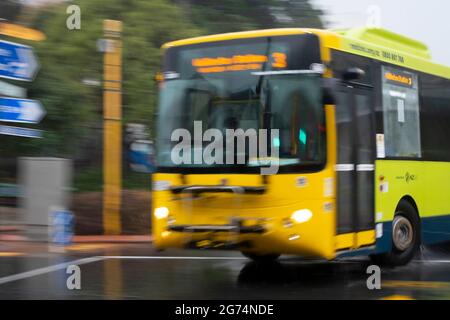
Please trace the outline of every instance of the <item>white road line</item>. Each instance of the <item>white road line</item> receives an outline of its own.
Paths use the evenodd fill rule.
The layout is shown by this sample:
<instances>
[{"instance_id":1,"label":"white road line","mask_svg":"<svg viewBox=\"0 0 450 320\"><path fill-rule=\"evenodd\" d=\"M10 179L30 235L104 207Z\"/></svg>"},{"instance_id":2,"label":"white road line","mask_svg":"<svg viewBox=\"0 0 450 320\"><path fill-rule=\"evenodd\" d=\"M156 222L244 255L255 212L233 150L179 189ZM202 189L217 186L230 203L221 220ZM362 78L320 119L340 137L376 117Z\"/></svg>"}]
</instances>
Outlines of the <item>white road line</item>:
<instances>
[{"instance_id":1,"label":"white road line","mask_svg":"<svg viewBox=\"0 0 450 320\"><path fill-rule=\"evenodd\" d=\"M7 283L32 277L64 269L71 265L81 265L104 260L112 259L135 260L206 260L249 260L244 257L211 257L189 256L92 256L94 257L84 258L55 265L41 268L0 278L0 285ZM424 263L431 263L450 264L450 260L416 260L413 262Z\"/></svg>"},{"instance_id":2,"label":"white road line","mask_svg":"<svg viewBox=\"0 0 450 320\"><path fill-rule=\"evenodd\" d=\"M425 263L437 263L446 264L450 264L450 260L417 260L414 262Z\"/></svg>"},{"instance_id":3,"label":"white road line","mask_svg":"<svg viewBox=\"0 0 450 320\"><path fill-rule=\"evenodd\" d=\"M148 260L248 260L244 257L217 257L179 256L92 256L94 257L85 258L77 260L67 262L51 266L41 268L25 272L4 277L0 278L0 285L11 282L28 278L64 269L71 265L81 265L104 260L111 259L132 259L139 260L137 259Z\"/></svg>"},{"instance_id":4,"label":"white road line","mask_svg":"<svg viewBox=\"0 0 450 320\"><path fill-rule=\"evenodd\" d=\"M104 260L112 259L135 260L205 260L249 260L244 257L210 257L188 256L92 256L94 257L84 258L55 265L41 268L0 278L0 285L7 283L32 277L64 269L71 265L81 265ZM435 263L450 264L450 260L415 260L415 262L424 263Z\"/></svg>"},{"instance_id":5,"label":"white road line","mask_svg":"<svg viewBox=\"0 0 450 320\"><path fill-rule=\"evenodd\" d=\"M4 277L0 278L0 285L11 282L28 278L48 273L64 269L71 265L81 265L94 262L100 261L106 259L100 255L95 257L85 258L67 262L51 266L41 268L25 272Z\"/></svg>"}]
</instances>

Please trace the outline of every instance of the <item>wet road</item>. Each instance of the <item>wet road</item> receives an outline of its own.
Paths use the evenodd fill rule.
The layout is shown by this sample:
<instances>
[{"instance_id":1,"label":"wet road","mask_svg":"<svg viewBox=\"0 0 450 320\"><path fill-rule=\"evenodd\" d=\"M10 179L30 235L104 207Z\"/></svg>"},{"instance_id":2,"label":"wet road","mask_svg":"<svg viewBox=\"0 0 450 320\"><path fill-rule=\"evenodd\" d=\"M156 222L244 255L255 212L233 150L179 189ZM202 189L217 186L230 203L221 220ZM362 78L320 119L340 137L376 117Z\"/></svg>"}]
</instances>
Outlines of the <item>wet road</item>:
<instances>
[{"instance_id":1,"label":"wet road","mask_svg":"<svg viewBox=\"0 0 450 320\"><path fill-rule=\"evenodd\" d=\"M235 253L168 250L164 252L156 252L150 244L118 245L108 245L90 244L74 246L64 254L35 250L25 253L11 251L11 247L5 249L5 245L0 242L0 299L235 299L381 299L385 298L434 299L450 299L450 246L424 249L422 256L408 266L391 270L383 268L381 277L382 283L382 290L368 290L366 282L369 275L366 272L368 261L360 260L345 260L329 263L304 261L290 257L283 257L279 262L266 265L255 264ZM67 278L71 275L66 273L66 267L71 264L79 264L81 272L81 290L69 290L66 284Z\"/></svg>"}]
</instances>

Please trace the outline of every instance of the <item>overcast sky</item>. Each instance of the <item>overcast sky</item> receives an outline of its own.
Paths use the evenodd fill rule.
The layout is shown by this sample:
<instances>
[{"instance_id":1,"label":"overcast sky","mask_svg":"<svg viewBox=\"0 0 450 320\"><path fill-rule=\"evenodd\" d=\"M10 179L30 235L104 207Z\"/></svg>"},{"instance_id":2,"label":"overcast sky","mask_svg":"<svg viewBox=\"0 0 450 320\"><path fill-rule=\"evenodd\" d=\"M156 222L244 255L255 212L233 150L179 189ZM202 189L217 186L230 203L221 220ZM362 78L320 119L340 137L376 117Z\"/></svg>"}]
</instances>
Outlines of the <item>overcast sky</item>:
<instances>
[{"instance_id":1,"label":"overcast sky","mask_svg":"<svg viewBox=\"0 0 450 320\"><path fill-rule=\"evenodd\" d=\"M325 18L327 22L327 27L334 28L352 27L365 25L368 18L367 10L374 4L380 8L381 26L394 32L399 33L423 42L429 46L434 60L440 63L450 66L450 1L442 0L358 0L312 0L316 7L320 8L325 11Z\"/></svg>"}]
</instances>

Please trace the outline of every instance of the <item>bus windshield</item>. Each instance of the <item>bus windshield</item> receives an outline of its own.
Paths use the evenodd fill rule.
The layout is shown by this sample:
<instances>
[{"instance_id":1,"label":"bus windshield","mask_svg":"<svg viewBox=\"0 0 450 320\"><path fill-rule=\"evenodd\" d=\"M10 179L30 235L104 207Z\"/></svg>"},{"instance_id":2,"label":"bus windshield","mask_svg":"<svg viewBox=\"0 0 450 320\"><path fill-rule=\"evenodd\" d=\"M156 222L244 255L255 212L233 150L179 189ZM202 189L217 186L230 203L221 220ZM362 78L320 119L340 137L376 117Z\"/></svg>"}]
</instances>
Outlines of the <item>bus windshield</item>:
<instances>
[{"instance_id":1,"label":"bus windshield","mask_svg":"<svg viewBox=\"0 0 450 320\"><path fill-rule=\"evenodd\" d=\"M247 131L252 128L257 133L261 129L268 129L268 158L274 155L269 152L275 147L278 148L277 158L280 168L284 167L294 171L303 168L322 165L325 160L325 120L322 100L321 75L310 70L311 65L321 61L304 54L308 70L291 58L300 43L304 47L306 41L273 38L279 41L260 41L251 45L247 43L231 45L222 48L217 45L212 46L177 49L177 55L171 55L171 59L179 62L166 70L166 80L162 85L159 102L157 148L157 163L159 168L202 168L210 170L246 171L261 165L259 158L250 153L248 145L242 150L224 148L221 155L222 161L212 162L205 157L204 151L211 143L211 139L205 139L204 134L209 129L214 129L225 138L227 129ZM184 129L190 132L189 143L194 147L189 150L191 154L184 157L187 161L180 163L173 159L174 147L180 142L172 136L177 129ZM231 151L233 159L243 156L244 161L228 161ZM270 129L278 129L278 135L270 135ZM258 136L257 146L262 138ZM290 43L297 43L296 47Z\"/></svg>"}]
</instances>

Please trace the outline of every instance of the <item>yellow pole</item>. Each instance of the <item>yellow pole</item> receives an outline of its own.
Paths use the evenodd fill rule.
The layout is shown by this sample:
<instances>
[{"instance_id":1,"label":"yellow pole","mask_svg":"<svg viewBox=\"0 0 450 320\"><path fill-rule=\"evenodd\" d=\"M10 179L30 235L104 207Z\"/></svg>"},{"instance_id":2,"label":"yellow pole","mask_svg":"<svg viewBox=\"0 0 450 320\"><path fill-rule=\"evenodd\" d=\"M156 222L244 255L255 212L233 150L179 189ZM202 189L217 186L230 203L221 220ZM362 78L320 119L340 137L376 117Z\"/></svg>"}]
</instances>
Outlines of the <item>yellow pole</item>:
<instances>
[{"instance_id":1,"label":"yellow pole","mask_svg":"<svg viewBox=\"0 0 450 320\"><path fill-rule=\"evenodd\" d=\"M103 154L104 180L103 203L103 223L104 233L110 235L116 235L121 233L121 217L120 213L121 203L122 173L122 108L121 104L122 76L122 43L121 39L122 25L121 21L109 20L104 20L103 28L105 41L104 60L104 95L103 99L104 109L104 137L103 145L104 149Z\"/></svg>"}]
</instances>

